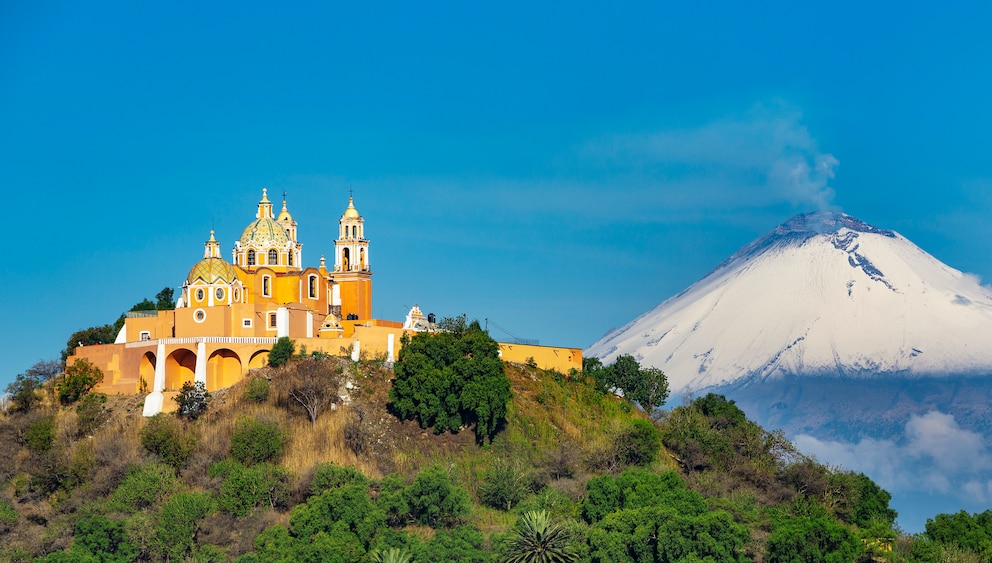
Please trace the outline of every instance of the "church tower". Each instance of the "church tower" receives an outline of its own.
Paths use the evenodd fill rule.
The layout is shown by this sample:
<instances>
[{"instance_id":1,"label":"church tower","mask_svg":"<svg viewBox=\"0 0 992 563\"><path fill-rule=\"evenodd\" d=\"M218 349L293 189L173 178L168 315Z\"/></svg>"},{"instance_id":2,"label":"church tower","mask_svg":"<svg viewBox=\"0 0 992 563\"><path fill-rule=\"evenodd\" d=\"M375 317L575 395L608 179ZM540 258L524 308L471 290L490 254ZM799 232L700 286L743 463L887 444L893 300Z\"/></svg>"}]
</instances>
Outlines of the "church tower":
<instances>
[{"instance_id":1,"label":"church tower","mask_svg":"<svg viewBox=\"0 0 992 563\"><path fill-rule=\"evenodd\" d=\"M278 220L274 215L272 202L267 198L267 190L263 189L262 198L259 202L255 220L246 227L240 239L235 243L234 253L234 263L246 271L253 271L263 266L279 273L300 271L302 245L296 240L296 230L297 224L287 210L285 199Z\"/></svg>"},{"instance_id":2,"label":"church tower","mask_svg":"<svg viewBox=\"0 0 992 563\"><path fill-rule=\"evenodd\" d=\"M364 320L372 318L372 295L371 272L369 260L369 242L364 235L364 220L354 206L353 198L350 197L348 206L339 221L339 236L335 243L335 261L333 279L336 283L332 303L340 306L339 317L343 320L355 319Z\"/></svg>"}]
</instances>

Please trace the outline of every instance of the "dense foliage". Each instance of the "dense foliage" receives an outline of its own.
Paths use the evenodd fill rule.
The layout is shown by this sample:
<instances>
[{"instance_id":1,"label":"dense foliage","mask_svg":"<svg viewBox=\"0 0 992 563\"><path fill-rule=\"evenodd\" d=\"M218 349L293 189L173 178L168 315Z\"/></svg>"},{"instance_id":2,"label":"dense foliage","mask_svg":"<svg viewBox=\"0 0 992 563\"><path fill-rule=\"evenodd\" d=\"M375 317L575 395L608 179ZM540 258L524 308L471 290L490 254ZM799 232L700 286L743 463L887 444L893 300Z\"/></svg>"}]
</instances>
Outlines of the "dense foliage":
<instances>
[{"instance_id":1,"label":"dense foliage","mask_svg":"<svg viewBox=\"0 0 992 563\"><path fill-rule=\"evenodd\" d=\"M593 377L601 389L620 392L627 399L639 405L642 409L649 410L660 407L665 403L669 395L667 378L663 372L656 368L642 368L633 356L627 354L618 356L614 363L608 366L603 366L597 358L586 358L583 362L583 371Z\"/></svg>"},{"instance_id":2,"label":"dense foliage","mask_svg":"<svg viewBox=\"0 0 992 563\"><path fill-rule=\"evenodd\" d=\"M269 397L248 392L250 381L217 396L209 416L194 421L168 414L143 419L138 398L86 394L74 406L62 407L55 392L56 379L45 379L32 409L0 414L0 452L8 462L0 465L0 561L360 561L439 562L567 561L586 562L751 561L986 561L992 554L992 513L937 515L920 536L897 538L889 494L863 474L829 468L799 454L779 433L762 430L726 397L710 394L649 420L643 413L583 378L510 365L515 397L507 410L505 430L481 445L465 434L432 435L387 414L388 370L381 361L340 361L341 380L350 382L351 399L313 423L300 415L280 381L300 360L286 369L257 373L255 380L273 382ZM367 446L360 454L346 447L347 427L363 435ZM474 329L455 322L452 333L458 342Z\"/></svg>"},{"instance_id":3,"label":"dense foliage","mask_svg":"<svg viewBox=\"0 0 992 563\"><path fill-rule=\"evenodd\" d=\"M76 402L103 380L103 372L86 359L79 359L65 369L65 373L56 384L56 391L60 402L64 405L69 405Z\"/></svg>"},{"instance_id":4,"label":"dense foliage","mask_svg":"<svg viewBox=\"0 0 992 563\"><path fill-rule=\"evenodd\" d=\"M176 412L179 416L194 420L205 414L208 409L211 398L211 394L207 392L205 384L201 381L193 383L186 380L182 386L179 393L173 398L178 407Z\"/></svg>"},{"instance_id":5,"label":"dense foliage","mask_svg":"<svg viewBox=\"0 0 992 563\"><path fill-rule=\"evenodd\" d=\"M478 322L474 322L462 329L456 322L451 331L436 333L417 333L411 338L404 334L398 360L394 367L395 378L389 394L390 406L401 418L417 420L423 428L433 427L434 432L439 434L446 431L456 432L463 426L474 425L477 441L492 440L505 418L507 404L512 396L510 384L499 356L497 343L479 327Z\"/></svg>"},{"instance_id":6,"label":"dense foliage","mask_svg":"<svg viewBox=\"0 0 992 563\"><path fill-rule=\"evenodd\" d=\"M268 360L270 366L275 367L281 367L285 365L293 355L295 351L295 342L287 337L280 337L273 346L269 353Z\"/></svg>"}]
</instances>

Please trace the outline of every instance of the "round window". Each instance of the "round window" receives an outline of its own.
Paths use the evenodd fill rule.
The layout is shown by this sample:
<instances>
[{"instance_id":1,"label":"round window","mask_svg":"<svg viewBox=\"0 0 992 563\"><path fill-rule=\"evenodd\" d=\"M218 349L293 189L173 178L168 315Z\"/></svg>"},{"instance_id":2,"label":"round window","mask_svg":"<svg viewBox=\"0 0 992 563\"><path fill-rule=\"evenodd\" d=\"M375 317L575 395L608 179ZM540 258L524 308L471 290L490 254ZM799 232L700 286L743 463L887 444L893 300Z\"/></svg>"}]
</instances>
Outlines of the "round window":
<instances>
[{"instance_id":1,"label":"round window","mask_svg":"<svg viewBox=\"0 0 992 563\"><path fill-rule=\"evenodd\" d=\"M216 299L221 300L224 298L224 292L223 288L217 288L215 291L215 295Z\"/></svg>"},{"instance_id":2,"label":"round window","mask_svg":"<svg viewBox=\"0 0 992 563\"><path fill-rule=\"evenodd\" d=\"M234 301L239 301L240 299L240 293L238 289L235 289L233 293L233 297Z\"/></svg>"},{"instance_id":3,"label":"round window","mask_svg":"<svg viewBox=\"0 0 992 563\"><path fill-rule=\"evenodd\" d=\"M199 323L203 322L205 319L205 313L203 309L199 309L195 311L194 316L194 320Z\"/></svg>"}]
</instances>

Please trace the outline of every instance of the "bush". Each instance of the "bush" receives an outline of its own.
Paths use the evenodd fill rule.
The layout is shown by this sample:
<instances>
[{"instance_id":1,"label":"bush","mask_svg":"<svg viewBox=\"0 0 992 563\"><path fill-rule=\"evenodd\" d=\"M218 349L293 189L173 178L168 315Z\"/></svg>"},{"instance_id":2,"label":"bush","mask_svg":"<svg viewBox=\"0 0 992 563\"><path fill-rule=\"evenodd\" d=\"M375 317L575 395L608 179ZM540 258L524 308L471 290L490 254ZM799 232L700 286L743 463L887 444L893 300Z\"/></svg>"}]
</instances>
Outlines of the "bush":
<instances>
[{"instance_id":1,"label":"bush","mask_svg":"<svg viewBox=\"0 0 992 563\"><path fill-rule=\"evenodd\" d=\"M56 386L57 395L61 404L68 405L77 401L103 380L104 375L100 369L85 359L80 359L65 369L65 374Z\"/></svg>"},{"instance_id":2,"label":"bush","mask_svg":"<svg viewBox=\"0 0 992 563\"><path fill-rule=\"evenodd\" d=\"M435 466L420 472L415 479L413 484L406 489L405 496L412 516L420 523L434 527L454 525L462 521L469 511L468 495L465 490L453 484L451 477L440 467Z\"/></svg>"},{"instance_id":3,"label":"bush","mask_svg":"<svg viewBox=\"0 0 992 563\"><path fill-rule=\"evenodd\" d=\"M154 462L132 466L110 497L109 507L114 510L133 513L153 505L160 499L174 492L179 486L173 469L166 465Z\"/></svg>"},{"instance_id":4,"label":"bush","mask_svg":"<svg viewBox=\"0 0 992 563\"><path fill-rule=\"evenodd\" d=\"M39 376L27 374L18 374L14 382L8 385L6 390L10 398L11 409L16 412L26 412L32 409L41 399L36 392L41 386L42 380Z\"/></svg>"},{"instance_id":5,"label":"bush","mask_svg":"<svg viewBox=\"0 0 992 563\"><path fill-rule=\"evenodd\" d=\"M106 395L99 393L87 393L76 407L76 412L78 417L77 430L78 435L83 436L90 434L106 419L107 415L104 406L107 399Z\"/></svg>"},{"instance_id":6,"label":"bush","mask_svg":"<svg viewBox=\"0 0 992 563\"><path fill-rule=\"evenodd\" d=\"M214 510L213 500L208 493L196 492L181 492L174 495L164 503L158 515L158 520L154 528L156 542L161 553L171 560L182 561L196 548L196 532L199 522Z\"/></svg>"},{"instance_id":7,"label":"bush","mask_svg":"<svg viewBox=\"0 0 992 563\"><path fill-rule=\"evenodd\" d=\"M370 482L366 476L354 468L346 466L341 466L331 463L324 463L316 466L313 471L310 488L311 494L316 495L328 490L351 484L355 484L364 486L368 486Z\"/></svg>"},{"instance_id":8,"label":"bush","mask_svg":"<svg viewBox=\"0 0 992 563\"><path fill-rule=\"evenodd\" d=\"M135 560L140 555L139 551L127 538L123 522L113 521L101 515L80 519L75 526L75 536L72 552L81 555L89 555L95 557L99 561L109 563L123 563Z\"/></svg>"},{"instance_id":9,"label":"bush","mask_svg":"<svg viewBox=\"0 0 992 563\"><path fill-rule=\"evenodd\" d=\"M6 499L0 499L0 535L8 531L15 526L19 518L18 514L11 504Z\"/></svg>"},{"instance_id":10,"label":"bush","mask_svg":"<svg viewBox=\"0 0 992 563\"><path fill-rule=\"evenodd\" d=\"M276 422L266 422L245 417L237 420L231 439L231 454L234 459L246 465L277 460L282 454L286 439L285 435Z\"/></svg>"},{"instance_id":11,"label":"bush","mask_svg":"<svg viewBox=\"0 0 992 563\"><path fill-rule=\"evenodd\" d=\"M206 391L205 384L202 382L191 383L187 381L183 385L179 393L174 399L178 405L177 415L186 417L194 421L206 412L212 395Z\"/></svg>"},{"instance_id":12,"label":"bush","mask_svg":"<svg viewBox=\"0 0 992 563\"><path fill-rule=\"evenodd\" d=\"M54 418L50 416L39 419L31 424L26 430L24 436L25 443L30 451L34 453L46 453L50 451L54 441Z\"/></svg>"},{"instance_id":13,"label":"bush","mask_svg":"<svg viewBox=\"0 0 992 563\"><path fill-rule=\"evenodd\" d=\"M249 468L236 462L224 465L225 478L220 488L218 502L220 509L238 517L246 517L255 507L266 506L273 508L286 506L290 497L289 473L281 467L262 462Z\"/></svg>"},{"instance_id":14,"label":"bush","mask_svg":"<svg viewBox=\"0 0 992 563\"><path fill-rule=\"evenodd\" d=\"M501 510L509 510L523 499L527 493L524 481L524 477L513 463L505 459L498 458L493 460L491 465L484 475L478 489L479 501L483 504Z\"/></svg>"},{"instance_id":15,"label":"bush","mask_svg":"<svg viewBox=\"0 0 992 563\"><path fill-rule=\"evenodd\" d=\"M245 399L257 403L263 403L267 401L269 394L269 382L266 378L257 377L251 379L247 384L244 395Z\"/></svg>"},{"instance_id":16,"label":"bush","mask_svg":"<svg viewBox=\"0 0 992 563\"><path fill-rule=\"evenodd\" d=\"M284 366L293 355L295 350L295 342L287 337L280 337L273 346L269 354L269 365L273 367L279 367Z\"/></svg>"},{"instance_id":17,"label":"bush","mask_svg":"<svg viewBox=\"0 0 992 563\"><path fill-rule=\"evenodd\" d=\"M150 418L140 432L141 443L150 452L159 455L163 462L172 467L177 471L186 465L192 455L196 442L196 438L184 432L177 421L173 418L161 413Z\"/></svg>"},{"instance_id":18,"label":"bush","mask_svg":"<svg viewBox=\"0 0 992 563\"><path fill-rule=\"evenodd\" d=\"M641 419L633 419L625 429L620 432L617 442L620 446L619 457L624 465L646 465L652 463L656 458L661 446L661 440L658 430L651 422Z\"/></svg>"}]
</instances>

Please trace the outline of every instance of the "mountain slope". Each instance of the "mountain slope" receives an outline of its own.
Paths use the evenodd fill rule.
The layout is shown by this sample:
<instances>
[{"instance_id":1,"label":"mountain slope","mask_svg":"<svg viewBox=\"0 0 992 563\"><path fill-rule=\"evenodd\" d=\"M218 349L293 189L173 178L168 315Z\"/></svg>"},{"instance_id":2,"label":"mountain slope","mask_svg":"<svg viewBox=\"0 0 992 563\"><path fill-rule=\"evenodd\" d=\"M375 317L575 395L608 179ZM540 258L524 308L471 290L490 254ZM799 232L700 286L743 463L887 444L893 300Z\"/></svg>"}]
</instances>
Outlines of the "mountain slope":
<instances>
[{"instance_id":1,"label":"mountain slope","mask_svg":"<svg viewBox=\"0 0 992 563\"><path fill-rule=\"evenodd\" d=\"M740 250L697 283L591 346L586 352L609 363L619 354L631 354L643 364L661 368L668 376L673 391L797 376L833 376L869 378L892 375L914 377L992 373L992 292L972 277L946 266L895 232L879 229L843 213L821 212L796 216Z\"/></svg>"}]
</instances>

